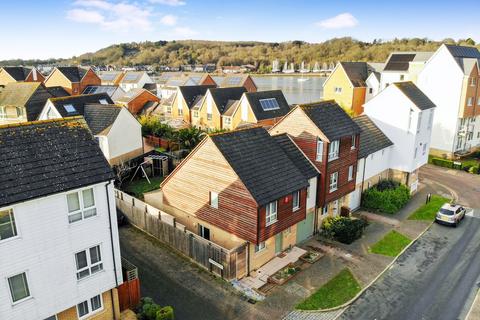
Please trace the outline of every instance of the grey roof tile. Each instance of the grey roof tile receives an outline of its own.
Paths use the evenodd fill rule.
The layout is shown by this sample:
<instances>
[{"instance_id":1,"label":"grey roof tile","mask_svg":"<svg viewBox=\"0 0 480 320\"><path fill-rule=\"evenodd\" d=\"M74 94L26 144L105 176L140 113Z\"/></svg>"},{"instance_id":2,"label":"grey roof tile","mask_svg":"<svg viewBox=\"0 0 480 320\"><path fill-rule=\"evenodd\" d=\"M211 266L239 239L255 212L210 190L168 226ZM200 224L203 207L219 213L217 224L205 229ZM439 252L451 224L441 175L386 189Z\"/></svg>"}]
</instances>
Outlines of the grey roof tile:
<instances>
[{"instance_id":1,"label":"grey roof tile","mask_svg":"<svg viewBox=\"0 0 480 320\"><path fill-rule=\"evenodd\" d=\"M360 137L360 141L359 152L358 158L364 158L373 153L393 145L393 143L375 124L368 116L364 114L357 117L353 119L361 129Z\"/></svg>"},{"instance_id":2,"label":"grey roof tile","mask_svg":"<svg viewBox=\"0 0 480 320\"><path fill-rule=\"evenodd\" d=\"M405 82L398 82L393 84L416 105L419 110L424 110L436 107L436 106L412 81Z\"/></svg>"}]
</instances>

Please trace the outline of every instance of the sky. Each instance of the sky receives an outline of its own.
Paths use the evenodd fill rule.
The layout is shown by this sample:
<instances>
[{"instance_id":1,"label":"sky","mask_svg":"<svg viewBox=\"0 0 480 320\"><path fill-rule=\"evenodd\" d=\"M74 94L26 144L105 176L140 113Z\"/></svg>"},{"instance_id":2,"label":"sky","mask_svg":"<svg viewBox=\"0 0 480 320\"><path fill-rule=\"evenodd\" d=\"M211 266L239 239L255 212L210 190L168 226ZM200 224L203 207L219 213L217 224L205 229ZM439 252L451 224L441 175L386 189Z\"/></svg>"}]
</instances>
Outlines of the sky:
<instances>
[{"instance_id":1,"label":"sky","mask_svg":"<svg viewBox=\"0 0 480 320\"><path fill-rule=\"evenodd\" d=\"M299 0L108 0L75 0L11 1L2 0L0 7L0 25L2 44L0 48L0 60L19 58L25 59L66 58L88 52L92 52L110 45L123 42L192 39L278 42L296 40L318 43L336 37L348 36L365 41L381 38L387 40L395 38L416 37L438 40L446 38L470 38L480 42L480 1L460 0L405 0L401 1Z\"/></svg>"}]
</instances>

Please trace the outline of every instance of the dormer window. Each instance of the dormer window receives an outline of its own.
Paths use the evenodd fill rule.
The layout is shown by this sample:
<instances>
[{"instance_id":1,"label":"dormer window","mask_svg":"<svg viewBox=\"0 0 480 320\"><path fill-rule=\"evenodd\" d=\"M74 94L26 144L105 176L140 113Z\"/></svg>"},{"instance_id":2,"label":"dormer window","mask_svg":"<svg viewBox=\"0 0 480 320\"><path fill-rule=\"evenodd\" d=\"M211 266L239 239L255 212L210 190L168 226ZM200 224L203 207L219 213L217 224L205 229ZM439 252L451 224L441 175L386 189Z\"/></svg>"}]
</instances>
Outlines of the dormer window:
<instances>
[{"instance_id":1,"label":"dormer window","mask_svg":"<svg viewBox=\"0 0 480 320\"><path fill-rule=\"evenodd\" d=\"M328 160L331 161L339 158L339 145L340 144L339 140L333 140L329 145L329 149Z\"/></svg>"}]
</instances>

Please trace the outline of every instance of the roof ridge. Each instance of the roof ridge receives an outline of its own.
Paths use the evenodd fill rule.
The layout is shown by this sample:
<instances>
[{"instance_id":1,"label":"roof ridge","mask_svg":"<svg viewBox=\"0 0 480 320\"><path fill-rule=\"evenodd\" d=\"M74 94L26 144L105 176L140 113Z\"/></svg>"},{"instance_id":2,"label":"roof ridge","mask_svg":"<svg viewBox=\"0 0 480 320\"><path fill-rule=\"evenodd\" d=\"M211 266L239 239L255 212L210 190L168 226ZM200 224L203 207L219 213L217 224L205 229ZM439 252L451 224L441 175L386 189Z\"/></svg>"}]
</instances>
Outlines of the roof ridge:
<instances>
[{"instance_id":1,"label":"roof ridge","mask_svg":"<svg viewBox=\"0 0 480 320\"><path fill-rule=\"evenodd\" d=\"M50 123L57 122L68 122L76 120L82 120L84 116L70 116L72 117L58 118L54 119L38 120L25 122L9 124L0 125L0 129L11 128L19 127L24 126L28 126L38 124Z\"/></svg>"},{"instance_id":2,"label":"roof ridge","mask_svg":"<svg viewBox=\"0 0 480 320\"><path fill-rule=\"evenodd\" d=\"M87 96L102 95L108 95L107 93L103 92L99 93L85 94L78 95L74 95L59 97L53 97L48 99L52 101L52 102L65 100L75 98L82 98Z\"/></svg>"},{"instance_id":3,"label":"roof ridge","mask_svg":"<svg viewBox=\"0 0 480 320\"><path fill-rule=\"evenodd\" d=\"M322 104L331 103L335 103L337 102L333 99L328 99L330 100L324 100L313 102L302 104L300 104L296 105L303 109L304 108L310 108L317 107Z\"/></svg>"},{"instance_id":4,"label":"roof ridge","mask_svg":"<svg viewBox=\"0 0 480 320\"><path fill-rule=\"evenodd\" d=\"M238 129L221 132L209 133L208 136L211 137L215 137L217 136L231 134L243 131L251 130L255 129L262 128L262 126L258 124L251 124L253 125L248 127L242 128L238 128Z\"/></svg>"}]
</instances>

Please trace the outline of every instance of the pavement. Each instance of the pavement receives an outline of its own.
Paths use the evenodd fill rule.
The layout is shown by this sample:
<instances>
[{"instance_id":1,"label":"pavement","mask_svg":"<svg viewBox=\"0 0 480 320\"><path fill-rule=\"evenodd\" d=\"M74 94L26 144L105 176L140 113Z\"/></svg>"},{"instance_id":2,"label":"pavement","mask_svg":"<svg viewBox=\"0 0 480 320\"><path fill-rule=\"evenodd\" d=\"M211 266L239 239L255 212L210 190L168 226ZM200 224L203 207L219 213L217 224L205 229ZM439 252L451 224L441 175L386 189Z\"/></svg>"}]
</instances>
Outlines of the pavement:
<instances>
[{"instance_id":1,"label":"pavement","mask_svg":"<svg viewBox=\"0 0 480 320\"><path fill-rule=\"evenodd\" d=\"M428 165L420 170L420 176L424 183L449 189L453 192L457 202L475 208L473 217L468 215L458 228L453 228L436 224L432 225L424 235L415 243L370 287L352 304L345 311L338 319L375 319L404 320L431 319L440 320L465 319L470 309L477 311L479 300L471 307L478 289L477 284L480 280L480 176Z\"/></svg>"}]
</instances>

